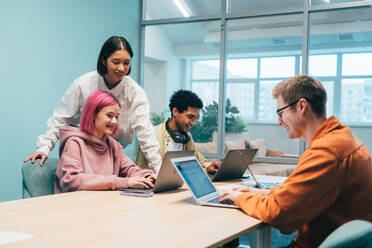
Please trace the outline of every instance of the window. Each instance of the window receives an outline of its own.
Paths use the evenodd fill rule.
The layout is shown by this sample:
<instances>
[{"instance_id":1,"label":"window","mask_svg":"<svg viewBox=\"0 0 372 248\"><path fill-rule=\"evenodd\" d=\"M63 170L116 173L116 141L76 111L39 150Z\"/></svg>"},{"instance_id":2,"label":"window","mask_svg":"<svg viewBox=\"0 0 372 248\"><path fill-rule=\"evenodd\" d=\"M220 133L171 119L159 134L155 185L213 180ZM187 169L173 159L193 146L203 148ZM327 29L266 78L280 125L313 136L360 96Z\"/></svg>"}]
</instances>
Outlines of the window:
<instances>
[{"instance_id":1,"label":"window","mask_svg":"<svg viewBox=\"0 0 372 248\"><path fill-rule=\"evenodd\" d=\"M296 61L295 56L285 57L266 57L231 59L227 59L227 73L226 98L230 99L231 103L239 109L240 113L240 117L247 121L263 121L276 122L277 118L275 110L276 108L276 102L272 95L272 91L275 85L281 81L291 76L295 75ZM219 60L199 60L192 62L192 90L196 92L207 105L218 99L218 90ZM255 115L255 102L258 98L258 116ZM259 91L256 92L256 81L259 86ZM260 60L260 67L257 66ZM269 80L272 78L276 80ZM259 72L261 72L258 78Z\"/></svg>"},{"instance_id":2,"label":"window","mask_svg":"<svg viewBox=\"0 0 372 248\"><path fill-rule=\"evenodd\" d=\"M232 106L237 108L239 113L235 115L243 123L244 129L240 134L242 139L247 139L248 134L244 134L247 132L252 140L262 138L269 140L270 149L284 149L286 153L296 154L298 151L298 146L296 141L289 141L292 145L275 144L269 136L280 135L279 140L285 139L286 132L267 132L266 136L264 129L259 124L254 126L254 123L277 123L276 105L276 101L272 96L272 91L275 85L288 77L295 75L296 67L298 71L300 60L300 56L278 56L276 57L265 57L229 58L226 62L226 97ZM210 104L218 99L218 86L219 60L195 60L191 62L192 72L192 81L191 79L192 90L198 94L206 105ZM229 127L227 127L225 139L229 140ZM270 125L266 129L273 129ZM261 131L255 131L256 129Z\"/></svg>"},{"instance_id":3,"label":"window","mask_svg":"<svg viewBox=\"0 0 372 248\"><path fill-rule=\"evenodd\" d=\"M145 31L144 58L143 65L144 71L142 80L146 92L151 92L150 103L152 112L166 112L170 95L177 89L189 89L195 91L201 98L206 106L211 106L213 113L213 138L208 137L208 141L216 142L217 107L220 102L234 111L235 125L244 128L239 137L249 137L249 139L264 138L269 149L279 150L292 154L300 154L303 150L303 144L295 140L288 140L286 130L277 126L276 101L272 97L272 90L277 83L291 76L307 73L322 82L327 92L327 116L334 115L347 125L366 127L372 123L372 68L369 63L372 59L372 9L367 1L351 0L313 0L309 1L287 0L282 1L270 0L249 1L243 0L143 0L144 12L142 27ZM220 79L221 47L226 50L226 81ZM182 14L175 3L180 1L192 12L189 19ZM224 82L226 102L219 99L219 85ZM221 25L221 15L225 15L226 25ZM304 18L303 13L309 13L309 23ZM226 31L226 39L221 43L222 34ZM304 35L305 23L310 33ZM307 47L307 59L302 56ZM226 140L230 140L230 134L224 134ZM307 63L307 68L302 68L303 61ZM199 133L203 134L206 129L199 129ZM308 2L309 6L303 6Z\"/></svg>"},{"instance_id":4,"label":"window","mask_svg":"<svg viewBox=\"0 0 372 248\"><path fill-rule=\"evenodd\" d=\"M245 78L256 78L257 76L257 58L247 58L243 59L228 59L227 62L227 71L226 76L228 79Z\"/></svg>"},{"instance_id":5,"label":"window","mask_svg":"<svg viewBox=\"0 0 372 248\"><path fill-rule=\"evenodd\" d=\"M200 98L202 99L205 106L213 103L213 101L218 102L218 93L219 86L218 88L219 74L219 60L204 60L200 61L196 61L192 62L192 90L197 93Z\"/></svg>"},{"instance_id":6,"label":"window","mask_svg":"<svg viewBox=\"0 0 372 248\"><path fill-rule=\"evenodd\" d=\"M309 55L309 73L322 82L326 89L328 94L327 111L328 116L332 114L339 118L344 123L349 125L354 124L358 125L372 123L371 115L372 109L371 87L372 77L372 67L369 65L372 60L372 46L370 45L372 41L372 31L371 26L372 16L372 12L371 8L356 8L354 9L347 9L310 13L310 20ZM326 29L331 31L324 32Z\"/></svg>"},{"instance_id":7,"label":"window","mask_svg":"<svg viewBox=\"0 0 372 248\"><path fill-rule=\"evenodd\" d=\"M192 65L192 71L193 79L197 80L204 79L211 79L213 80L218 79L219 75L219 60L205 60L201 61L195 61Z\"/></svg>"},{"instance_id":8,"label":"window","mask_svg":"<svg viewBox=\"0 0 372 248\"><path fill-rule=\"evenodd\" d=\"M264 80L260 81L259 102L259 111L258 120L268 121L276 123L275 122L277 121L276 106L276 102L274 98L272 96L272 91L277 83L278 83L278 81L270 80Z\"/></svg>"},{"instance_id":9,"label":"window","mask_svg":"<svg viewBox=\"0 0 372 248\"><path fill-rule=\"evenodd\" d=\"M342 57L342 76L371 76L372 74L372 65L371 67L372 59L372 53L354 53L350 54L343 54Z\"/></svg>"},{"instance_id":10,"label":"window","mask_svg":"<svg viewBox=\"0 0 372 248\"><path fill-rule=\"evenodd\" d=\"M285 78L290 77L295 75L295 59L294 55L289 57L280 57L262 58L261 61L261 78Z\"/></svg>"},{"instance_id":11,"label":"window","mask_svg":"<svg viewBox=\"0 0 372 248\"><path fill-rule=\"evenodd\" d=\"M232 106L236 106L238 108L239 112L239 117L243 119L244 120L250 120L254 119L254 114L255 84L247 82L242 82L240 83L228 83L227 85L226 94L226 98L231 100L231 104Z\"/></svg>"},{"instance_id":12,"label":"window","mask_svg":"<svg viewBox=\"0 0 372 248\"><path fill-rule=\"evenodd\" d=\"M334 81L326 81L326 79L321 81L327 93L327 100L326 109L327 117L334 115L334 107L333 109L334 103Z\"/></svg>"},{"instance_id":13,"label":"window","mask_svg":"<svg viewBox=\"0 0 372 248\"><path fill-rule=\"evenodd\" d=\"M368 122L372 123L372 76L369 78L360 78L346 79L342 79L341 114L341 118L346 121L350 122L359 123Z\"/></svg>"},{"instance_id":14,"label":"window","mask_svg":"<svg viewBox=\"0 0 372 248\"><path fill-rule=\"evenodd\" d=\"M335 54L331 54L329 55L315 55L309 56L309 74L310 76L319 77L332 76L336 76L337 72L337 55Z\"/></svg>"}]
</instances>

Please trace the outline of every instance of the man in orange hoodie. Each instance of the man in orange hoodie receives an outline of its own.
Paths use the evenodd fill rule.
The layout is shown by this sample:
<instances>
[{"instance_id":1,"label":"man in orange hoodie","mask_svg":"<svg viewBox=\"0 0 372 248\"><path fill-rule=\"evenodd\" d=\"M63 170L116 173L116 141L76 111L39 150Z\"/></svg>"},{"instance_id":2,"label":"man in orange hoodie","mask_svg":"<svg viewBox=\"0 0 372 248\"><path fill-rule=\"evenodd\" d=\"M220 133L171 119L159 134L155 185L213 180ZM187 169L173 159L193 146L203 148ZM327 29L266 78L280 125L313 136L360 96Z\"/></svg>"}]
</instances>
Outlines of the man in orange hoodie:
<instances>
[{"instance_id":1,"label":"man in orange hoodie","mask_svg":"<svg viewBox=\"0 0 372 248\"><path fill-rule=\"evenodd\" d=\"M289 247L316 247L337 227L351 220L358 219L372 221L372 158L370 152L354 134L335 117L326 118L326 91L320 82L305 75L290 78L279 83L273 90L273 95L277 102L278 123L286 129L290 139L302 138L309 145L301 156L296 169L283 184L269 189L258 189L246 187L237 188L222 195L221 201L230 199L246 213L280 229L284 233L298 232L296 237Z\"/></svg>"}]
</instances>

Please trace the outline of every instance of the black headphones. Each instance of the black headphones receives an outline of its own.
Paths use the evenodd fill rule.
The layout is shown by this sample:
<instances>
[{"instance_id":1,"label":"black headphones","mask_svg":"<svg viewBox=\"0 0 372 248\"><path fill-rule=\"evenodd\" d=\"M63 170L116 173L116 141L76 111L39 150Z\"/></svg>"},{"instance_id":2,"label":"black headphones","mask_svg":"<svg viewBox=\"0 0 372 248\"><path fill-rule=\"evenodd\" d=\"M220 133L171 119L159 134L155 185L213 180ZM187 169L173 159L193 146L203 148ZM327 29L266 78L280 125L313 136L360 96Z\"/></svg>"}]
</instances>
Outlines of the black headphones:
<instances>
[{"instance_id":1,"label":"black headphones","mask_svg":"<svg viewBox=\"0 0 372 248\"><path fill-rule=\"evenodd\" d=\"M181 130L177 131L173 131L169 126L169 122L170 120L169 118L166 122L166 129L170 135L173 141L177 143L187 144L190 140L190 136L185 132Z\"/></svg>"}]
</instances>

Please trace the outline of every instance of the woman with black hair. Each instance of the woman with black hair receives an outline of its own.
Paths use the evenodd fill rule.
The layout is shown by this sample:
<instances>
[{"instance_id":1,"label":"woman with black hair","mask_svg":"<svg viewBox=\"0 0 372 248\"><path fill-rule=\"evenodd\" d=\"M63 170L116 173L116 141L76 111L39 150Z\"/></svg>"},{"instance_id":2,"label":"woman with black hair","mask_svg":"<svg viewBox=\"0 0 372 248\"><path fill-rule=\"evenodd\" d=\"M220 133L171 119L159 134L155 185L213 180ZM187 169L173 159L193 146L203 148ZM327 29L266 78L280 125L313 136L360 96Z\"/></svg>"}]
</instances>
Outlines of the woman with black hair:
<instances>
[{"instance_id":1,"label":"woman with black hair","mask_svg":"<svg viewBox=\"0 0 372 248\"><path fill-rule=\"evenodd\" d=\"M125 38L117 36L112 36L102 46L97 62L97 71L87 73L77 78L67 90L52 115L47 122L47 129L46 134L38 136L37 148L35 153L26 158L24 162L31 160L33 164L36 158L41 158L40 165L44 163L49 153L54 147L59 137L59 128L63 126L79 124L79 118L84 106L86 100L91 93L99 88L112 94L119 100L122 107L120 111L118 141L125 147L132 142L134 130L140 146L146 158L150 162L149 166L153 168L157 173L160 168L161 162L161 158L159 154L159 145L155 138L154 134L153 127L150 121L149 104L147 96L143 89L129 76L131 69L131 60L133 56L133 52L129 43Z\"/></svg>"}]
</instances>

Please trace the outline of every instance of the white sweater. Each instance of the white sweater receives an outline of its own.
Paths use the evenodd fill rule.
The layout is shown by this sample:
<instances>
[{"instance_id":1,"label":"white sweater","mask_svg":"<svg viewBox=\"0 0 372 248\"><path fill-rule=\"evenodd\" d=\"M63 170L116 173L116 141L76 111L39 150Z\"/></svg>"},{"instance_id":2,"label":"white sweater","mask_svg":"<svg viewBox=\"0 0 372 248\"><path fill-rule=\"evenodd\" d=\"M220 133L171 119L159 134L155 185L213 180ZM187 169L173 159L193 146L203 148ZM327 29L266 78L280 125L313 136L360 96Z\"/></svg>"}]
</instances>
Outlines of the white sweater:
<instances>
[{"instance_id":1,"label":"white sweater","mask_svg":"<svg viewBox=\"0 0 372 248\"><path fill-rule=\"evenodd\" d=\"M84 74L77 78L67 90L52 115L47 122L47 129L46 134L38 136L37 147L37 151L44 152L47 156L54 147L59 137L59 127L70 125L78 125L81 114L86 100L93 91L100 89L110 92L121 102L121 108L119 118L119 132L117 137L119 142L125 147L132 142L134 130L142 151L149 162L149 166L153 167L157 173L161 165L161 158L159 152L159 145L154 134L154 128L150 121L149 104L146 93L131 77L125 76L120 83L110 90L107 87L102 77L95 71Z\"/></svg>"}]
</instances>

